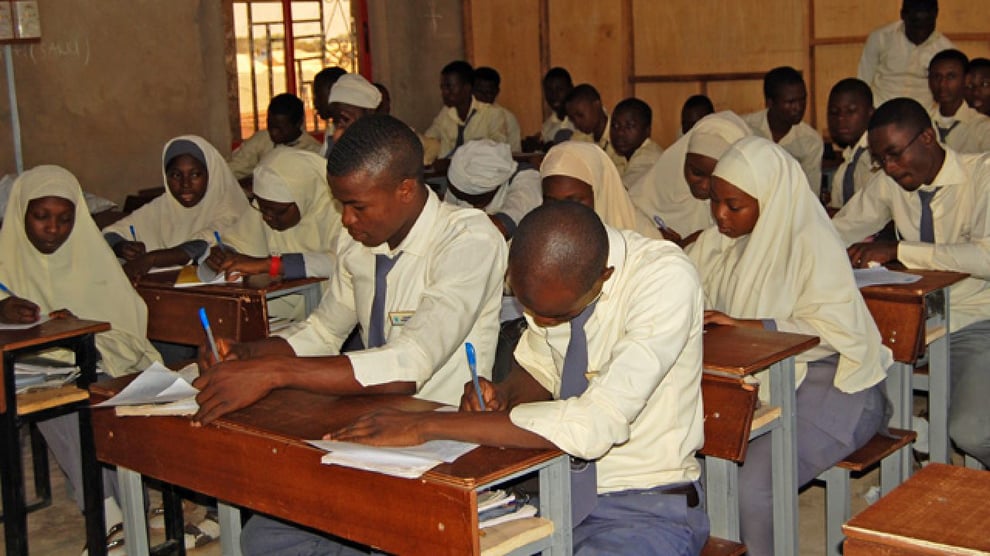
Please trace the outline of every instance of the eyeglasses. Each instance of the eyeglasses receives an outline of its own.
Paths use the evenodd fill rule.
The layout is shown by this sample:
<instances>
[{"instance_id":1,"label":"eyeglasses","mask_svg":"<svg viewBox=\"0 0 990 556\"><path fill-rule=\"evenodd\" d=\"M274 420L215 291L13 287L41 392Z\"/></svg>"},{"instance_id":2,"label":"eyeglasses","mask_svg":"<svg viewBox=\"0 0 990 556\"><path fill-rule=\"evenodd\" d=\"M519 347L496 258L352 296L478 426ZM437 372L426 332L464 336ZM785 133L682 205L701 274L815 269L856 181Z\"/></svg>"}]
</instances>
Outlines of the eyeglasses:
<instances>
[{"instance_id":1,"label":"eyeglasses","mask_svg":"<svg viewBox=\"0 0 990 556\"><path fill-rule=\"evenodd\" d=\"M871 163L870 172L876 172L885 168L889 163L900 160L906 152L927 129L922 129L902 148L898 151L885 154L878 157L871 155Z\"/></svg>"}]
</instances>

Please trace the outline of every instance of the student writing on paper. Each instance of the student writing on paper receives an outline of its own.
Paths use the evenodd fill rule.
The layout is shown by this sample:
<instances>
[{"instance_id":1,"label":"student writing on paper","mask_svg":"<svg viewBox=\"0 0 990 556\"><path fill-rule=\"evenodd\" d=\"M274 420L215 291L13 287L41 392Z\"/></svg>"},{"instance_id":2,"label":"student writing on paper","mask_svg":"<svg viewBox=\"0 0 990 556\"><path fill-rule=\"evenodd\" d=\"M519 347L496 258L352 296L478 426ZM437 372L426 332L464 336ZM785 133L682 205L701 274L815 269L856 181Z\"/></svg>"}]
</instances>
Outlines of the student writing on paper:
<instances>
[{"instance_id":1,"label":"student writing on paper","mask_svg":"<svg viewBox=\"0 0 990 556\"><path fill-rule=\"evenodd\" d=\"M896 259L909 268L959 271L972 276L951 287L950 354L952 384L949 411L949 435L957 447L980 460L985 465L990 464L990 414L986 409L986 401L990 396L990 373L986 372L985 358L990 348L990 182L990 154L960 154L941 146L927 112L918 102L908 99L894 99L878 108L869 124L869 147L874 164L884 172L872 184L843 207L832 221L848 249L850 262L857 267L865 267L871 262L885 263ZM892 218L901 240L855 243L878 231Z\"/></svg>"},{"instance_id":2,"label":"student writing on paper","mask_svg":"<svg viewBox=\"0 0 990 556\"><path fill-rule=\"evenodd\" d=\"M214 231L230 226L241 216L250 212L247 199L221 156L213 146L201 137L189 135L173 138L164 146L162 158L163 178L167 189L165 193L103 231L104 236L116 255L124 261L124 271L135 281L153 267L163 267L188 263L197 260L205 254Z\"/></svg>"},{"instance_id":3,"label":"student writing on paper","mask_svg":"<svg viewBox=\"0 0 990 556\"><path fill-rule=\"evenodd\" d=\"M410 445L433 439L455 439L496 446L561 449L572 456L571 495L575 554L632 554L697 555L708 538L709 520L700 502L699 467L694 455L703 444L703 418L700 387L701 376L703 300L698 277L693 265L675 245L605 226L591 209L570 201L541 206L522 220L509 251L509 281L524 307L529 326L516 348L511 376L499 384L481 380L482 395L489 411L482 411L472 383L465 384L460 413L408 413L382 410L330 434L333 439L381 445Z\"/></svg>"},{"instance_id":4,"label":"student writing on paper","mask_svg":"<svg viewBox=\"0 0 990 556\"><path fill-rule=\"evenodd\" d=\"M763 138L751 137L738 141L720 159L712 175L711 206L716 226L705 231L686 251L698 268L709 305L704 322L722 325L755 327L819 336L820 346L796 356L798 481L802 486L865 443L886 426L884 380L893 355L885 346L856 286L842 245L817 197L813 194L798 163L779 146ZM756 556L773 554L771 439L767 434L750 442L739 480L741 536L749 554ZM761 381L760 396L768 400L766 372L756 375Z\"/></svg>"},{"instance_id":5,"label":"student writing on paper","mask_svg":"<svg viewBox=\"0 0 990 556\"><path fill-rule=\"evenodd\" d=\"M383 101L382 93L362 76L358 74L347 74L339 78L330 91L329 102L329 111L334 123L332 139L337 140L350 125L362 117L376 111Z\"/></svg>"}]
</instances>

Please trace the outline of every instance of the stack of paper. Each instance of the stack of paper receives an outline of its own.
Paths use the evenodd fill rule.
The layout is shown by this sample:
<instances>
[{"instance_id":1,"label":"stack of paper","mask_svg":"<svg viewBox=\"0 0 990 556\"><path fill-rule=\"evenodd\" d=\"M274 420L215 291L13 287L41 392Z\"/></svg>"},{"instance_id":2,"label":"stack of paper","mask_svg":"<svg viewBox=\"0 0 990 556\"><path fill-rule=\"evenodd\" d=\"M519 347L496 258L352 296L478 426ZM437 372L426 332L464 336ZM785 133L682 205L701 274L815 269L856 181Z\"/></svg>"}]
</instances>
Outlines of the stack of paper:
<instances>
[{"instance_id":1,"label":"stack of paper","mask_svg":"<svg viewBox=\"0 0 990 556\"><path fill-rule=\"evenodd\" d=\"M909 284L917 282L921 279L920 275L891 271L881 265L873 267L853 270L856 283L858 288L874 285L901 284Z\"/></svg>"},{"instance_id":2,"label":"stack of paper","mask_svg":"<svg viewBox=\"0 0 990 556\"><path fill-rule=\"evenodd\" d=\"M478 446L477 444L445 440L437 440L410 447L378 447L346 442L322 440L307 441L315 447L328 451L321 459L323 464L334 464L406 478L417 478L440 463L450 463Z\"/></svg>"},{"instance_id":3,"label":"stack of paper","mask_svg":"<svg viewBox=\"0 0 990 556\"><path fill-rule=\"evenodd\" d=\"M18 361L15 365L15 389L18 394L28 390L43 388L54 388L62 386L74 380L79 376L80 370L75 366L35 364Z\"/></svg>"},{"instance_id":4,"label":"stack of paper","mask_svg":"<svg viewBox=\"0 0 990 556\"><path fill-rule=\"evenodd\" d=\"M507 493L502 490L480 492L478 498L479 528L483 529L492 527L517 520L536 516L537 510L533 505L527 503L528 497L519 498L514 494Z\"/></svg>"},{"instance_id":5,"label":"stack of paper","mask_svg":"<svg viewBox=\"0 0 990 556\"><path fill-rule=\"evenodd\" d=\"M115 396L94 407L116 407L117 415L138 415L142 416L153 415L187 415L195 413L199 409L194 397L199 393L182 374L168 369L159 363L153 363ZM181 373L189 373L189 366L181 371Z\"/></svg>"}]
</instances>

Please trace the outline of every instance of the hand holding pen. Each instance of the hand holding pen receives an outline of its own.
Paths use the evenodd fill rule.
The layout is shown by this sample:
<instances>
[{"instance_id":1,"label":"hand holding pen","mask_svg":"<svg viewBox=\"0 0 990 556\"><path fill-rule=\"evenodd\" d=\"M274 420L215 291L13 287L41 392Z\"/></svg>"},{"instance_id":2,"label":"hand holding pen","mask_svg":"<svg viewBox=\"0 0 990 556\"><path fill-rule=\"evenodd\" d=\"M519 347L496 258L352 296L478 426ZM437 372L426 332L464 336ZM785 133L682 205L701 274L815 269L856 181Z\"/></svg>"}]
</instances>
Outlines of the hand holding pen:
<instances>
[{"instance_id":1,"label":"hand holding pen","mask_svg":"<svg viewBox=\"0 0 990 556\"><path fill-rule=\"evenodd\" d=\"M40 307L31 301L18 297L5 285L0 282L0 291L10 296L0 302L0 321L11 324L28 324L36 322L40 319Z\"/></svg>"}]
</instances>

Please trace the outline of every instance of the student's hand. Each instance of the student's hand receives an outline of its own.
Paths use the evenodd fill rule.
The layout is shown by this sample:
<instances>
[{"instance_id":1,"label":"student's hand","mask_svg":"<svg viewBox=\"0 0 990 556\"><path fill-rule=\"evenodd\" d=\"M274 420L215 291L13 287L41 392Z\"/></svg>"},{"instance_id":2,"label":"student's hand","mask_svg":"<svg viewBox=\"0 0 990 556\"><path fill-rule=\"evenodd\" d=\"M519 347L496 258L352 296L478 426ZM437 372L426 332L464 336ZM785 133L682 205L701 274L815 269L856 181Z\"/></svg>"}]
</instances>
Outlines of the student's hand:
<instances>
[{"instance_id":1,"label":"student's hand","mask_svg":"<svg viewBox=\"0 0 990 556\"><path fill-rule=\"evenodd\" d=\"M420 412L407 412L394 409L381 409L370 414L363 416L354 422L324 436L324 440L333 440L353 442L358 442L364 444L382 446L411 446L421 444L427 440L422 434L420 425L424 415Z\"/></svg>"},{"instance_id":2,"label":"student's hand","mask_svg":"<svg viewBox=\"0 0 990 556\"><path fill-rule=\"evenodd\" d=\"M72 318L76 318L74 314L69 310L64 308L62 309L56 310L49 313L49 317L54 320L67 319Z\"/></svg>"},{"instance_id":3,"label":"student's hand","mask_svg":"<svg viewBox=\"0 0 990 556\"><path fill-rule=\"evenodd\" d=\"M870 262L876 262L880 264L884 264L897 259L898 242L894 241L873 241L875 242L859 243L855 244L847 249L851 264L855 268L867 268Z\"/></svg>"},{"instance_id":4,"label":"student's hand","mask_svg":"<svg viewBox=\"0 0 990 556\"><path fill-rule=\"evenodd\" d=\"M201 374L192 384L201 391L196 397L199 409L192 419L194 427L205 425L224 415L251 405L267 395L276 387L275 378L279 371L273 368L273 362L267 358L248 360L224 360L204 372L201 366Z\"/></svg>"},{"instance_id":5,"label":"student's hand","mask_svg":"<svg viewBox=\"0 0 990 556\"><path fill-rule=\"evenodd\" d=\"M146 253L146 247L143 242L127 241L121 241L114 246L113 250L117 257L130 261L142 256Z\"/></svg>"},{"instance_id":6,"label":"student's hand","mask_svg":"<svg viewBox=\"0 0 990 556\"><path fill-rule=\"evenodd\" d=\"M40 317L40 310L39 306L28 300L17 297L9 297L0 302L0 322L11 324L30 324L38 321Z\"/></svg>"},{"instance_id":7,"label":"student's hand","mask_svg":"<svg viewBox=\"0 0 990 556\"><path fill-rule=\"evenodd\" d=\"M719 311L711 310L705 310L703 325L715 324L719 325L758 328L763 328L763 322L759 319L739 319L733 318Z\"/></svg>"},{"instance_id":8,"label":"student's hand","mask_svg":"<svg viewBox=\"0 0 990 556\"><path fill-rule=\"evenodd\" d=\"M227 281L231 281L235 280L242 275L250 275L267 274L271 264L268 258L258 258L236 253L227 253L225 258L219 267L219 270L225 272Z\"/></svg>"},{"instance_id":9,"label":"student's hand","mask_svg":"<svg viewBox=\"0 0 990 556\"><path fill-rule=\"evenodd\" d=\"M497 386L485 378L479 377L479 384L487 411L504 411L508 409L508 402ZM473 412L482 411L474 385L473 381L470 381L465 384L460 403L460 411L469 411Z\"/></svg>"},{"instance_id":10,"label":"student's hand","mask_svg":"<svg viewBox=\"0 0 990 556\"><path fill-rule=\"evenodd\" d=\"M125 263L122 268L130 281L136 285L139 280L149 272L154 265L154 257L145 255L138 257Z\"/></svg>"},{"instance_id":11,"label":"student's hand","mask_svg":"<svg viewBox=\"0 0 990 556\"><path fill-rule=\"evenodd\" d=\"M215 272L219 272L228 257L235 254L222 249L218 246L213 246L210 251L209 255L204 262L209 268Z\"/></svg>"},{"instance_id":12,"label":"student's hand","mask_svg":"<svg viewBox=\"0 0 990 556\"><path fill-rule=\"evenodd\" d=\"M222 361L231 360L250 359L250 349L246 344L237 342L229 338L223 337L216 338L217 347L217 351ZM214 357L208 341L206 341L199 346L197 362L201 369L209 370L219 362Z\"/></svg>"}]
</instances>

